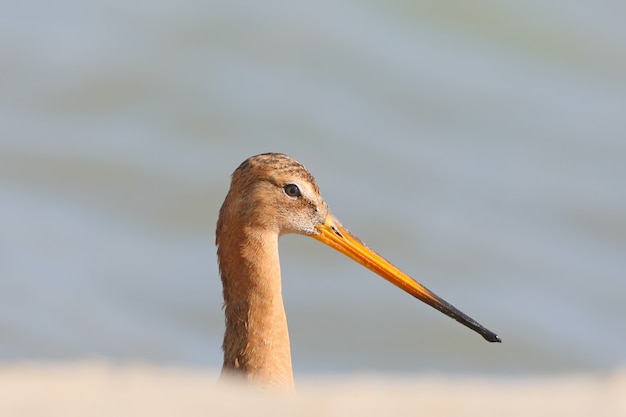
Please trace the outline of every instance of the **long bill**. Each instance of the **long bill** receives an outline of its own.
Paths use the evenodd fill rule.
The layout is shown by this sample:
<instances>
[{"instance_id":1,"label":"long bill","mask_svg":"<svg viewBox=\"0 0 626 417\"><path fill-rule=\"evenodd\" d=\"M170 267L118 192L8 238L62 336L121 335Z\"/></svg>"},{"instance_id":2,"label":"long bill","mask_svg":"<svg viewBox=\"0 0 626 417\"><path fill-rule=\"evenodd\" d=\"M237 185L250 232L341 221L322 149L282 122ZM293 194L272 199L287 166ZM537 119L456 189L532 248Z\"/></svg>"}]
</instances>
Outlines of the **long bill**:
<instances>
[{"instance_id":1,"label":"long bill","mask_svg":"<svg viewBox=\"0 0 626 417\"><path fill-rule=\"evenodd\" d=\"M500 338L494 333L481 325L473 319L456 308L435 294L403 272L368 247L361 241L353 235L332 215L328 214L324 222L316 227L319 233L310 236L344 254L413 296L480 334L486 340L490 342L501 342Z\"/></svg>"}]
</instances>

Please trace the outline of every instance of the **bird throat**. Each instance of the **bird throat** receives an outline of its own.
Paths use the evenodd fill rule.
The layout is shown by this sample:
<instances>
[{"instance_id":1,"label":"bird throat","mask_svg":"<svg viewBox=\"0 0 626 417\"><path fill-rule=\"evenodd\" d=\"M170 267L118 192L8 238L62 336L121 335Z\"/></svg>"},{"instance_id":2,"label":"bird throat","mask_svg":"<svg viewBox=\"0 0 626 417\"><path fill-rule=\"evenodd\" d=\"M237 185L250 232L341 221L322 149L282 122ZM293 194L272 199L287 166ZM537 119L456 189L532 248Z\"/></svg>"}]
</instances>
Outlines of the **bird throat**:
<instances>
[{"instance_id":1,"label":"bird throat","mask_svg":"<svg viewBox=\"0 0 626 417\"><path fill-rule=\"evenodd\" d=\"M223 288L226 328L223 344L224 358L222 378L241 377L256 385L266 388L293 388L293 379L288 328L282 297L280 266L278 254L278 234L252 229L244 229L237 233L218 233L218 257Z\"/></svg>"}]
</instances>

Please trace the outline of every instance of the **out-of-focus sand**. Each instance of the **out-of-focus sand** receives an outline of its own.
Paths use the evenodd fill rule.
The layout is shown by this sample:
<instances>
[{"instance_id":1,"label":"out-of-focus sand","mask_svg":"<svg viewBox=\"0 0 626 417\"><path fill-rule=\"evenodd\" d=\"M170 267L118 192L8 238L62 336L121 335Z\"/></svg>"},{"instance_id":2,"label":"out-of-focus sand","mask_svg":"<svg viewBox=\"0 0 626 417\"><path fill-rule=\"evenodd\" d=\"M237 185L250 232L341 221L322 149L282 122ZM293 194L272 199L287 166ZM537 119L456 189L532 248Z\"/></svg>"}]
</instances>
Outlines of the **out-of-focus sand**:
<instances>
[{"instance_id":1,"label":"out-of-focus sand","mask_svg":"<svg viewBox=\"0 0 626 417\"><path fill-rule=\"evenodd\" d=\"M216 372L139 365L115 366L95 361L50 365L26 364L0 366L0 416L20 417L25 416L67 417L78 416L275 416L414 416L569 416L626 416L626 374L624 370L604 375L578 375L543 378L496 378L428 376L402 377L397 378L372 376L335 377L297 380L297 394L284 394L246 390L237 386L216 386Z\"/></svg>"}]
</instances>

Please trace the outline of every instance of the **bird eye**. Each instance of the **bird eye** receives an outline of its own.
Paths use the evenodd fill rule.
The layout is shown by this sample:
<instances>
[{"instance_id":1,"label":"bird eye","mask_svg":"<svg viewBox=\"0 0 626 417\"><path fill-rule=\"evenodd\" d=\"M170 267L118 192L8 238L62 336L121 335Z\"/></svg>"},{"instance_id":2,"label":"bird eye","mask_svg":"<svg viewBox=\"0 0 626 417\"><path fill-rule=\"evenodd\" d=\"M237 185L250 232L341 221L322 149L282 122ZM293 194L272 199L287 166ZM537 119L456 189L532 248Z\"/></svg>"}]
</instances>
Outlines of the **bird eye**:
<instances>
[{"instance_id":1,"label":"bird eye","mask_svg":"<svg viewBox=\"0 0 626 417\"><path fill-rule=\"evenodd\" d=\"M286 194L290 197L295 197L293 198L299 197L301 196L301 192L298 186L294 184L288 184L284 186L284 190Z\"/></svg>"}]
</instances>

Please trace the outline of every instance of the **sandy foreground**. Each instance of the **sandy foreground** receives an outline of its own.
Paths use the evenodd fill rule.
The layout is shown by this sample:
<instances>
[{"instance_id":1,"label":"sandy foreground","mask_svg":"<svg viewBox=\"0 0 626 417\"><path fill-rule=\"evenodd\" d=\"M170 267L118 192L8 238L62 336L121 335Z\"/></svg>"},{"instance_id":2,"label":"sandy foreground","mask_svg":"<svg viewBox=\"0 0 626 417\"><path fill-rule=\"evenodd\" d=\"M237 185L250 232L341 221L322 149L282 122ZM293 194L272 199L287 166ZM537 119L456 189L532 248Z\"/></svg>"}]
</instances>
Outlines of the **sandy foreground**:
<instances>
[{"instance_id":1,"label":"sandy foreground","mask_svg":"<svg viewBox=\"0 0 626 417\"><path fill-rule=\"evenodd\" d=\"M294 395L253 391L237 386L216 386L217 372L138 365L115 366L96 360L56 365L22 364L0 366L0 416L14 417L29 416L63 417L82 416L353 416L407 416L411 415L438 416L626 416L626 370L600 375L578 375L542 378L450 377L442 376L389 377L366 375L361 376L302 378L297 379L298 390Z\"/></svg>"}]
</instances>

